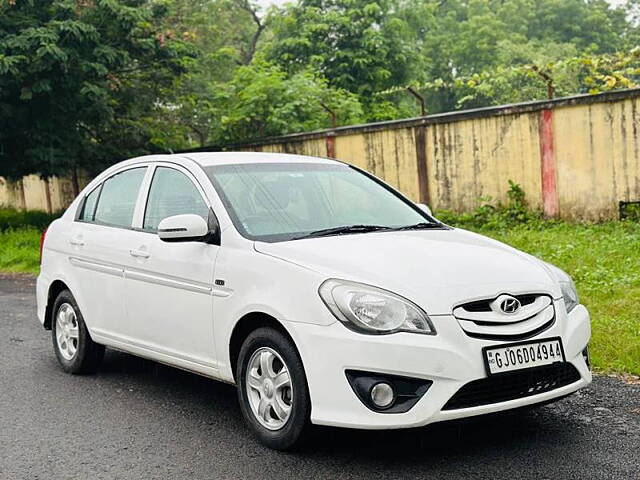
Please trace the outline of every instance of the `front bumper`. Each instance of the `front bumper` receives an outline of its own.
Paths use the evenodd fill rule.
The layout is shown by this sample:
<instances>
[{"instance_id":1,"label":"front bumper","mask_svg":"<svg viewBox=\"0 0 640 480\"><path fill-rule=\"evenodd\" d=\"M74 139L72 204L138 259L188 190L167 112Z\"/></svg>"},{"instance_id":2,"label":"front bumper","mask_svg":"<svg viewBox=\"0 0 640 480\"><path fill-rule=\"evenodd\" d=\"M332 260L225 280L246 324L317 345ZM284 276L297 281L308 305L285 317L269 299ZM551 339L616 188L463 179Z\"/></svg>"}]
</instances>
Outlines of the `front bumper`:
<instances>
[{"instance_id":1,"label":"front bumper","mask_svg":"<svg viewBox=\"0 0 640 480\"><path fill-rule=\"evenodd\" d=\"M496 412L548 401L571 393L589 384L592 377L582 353L590 338L590 319L587 311L581 304L568 315L559 313L553 326L530 340L551 337L561 337L567 361L574 365L580 375L580 380L548 392L498 403L454 410L443 410L443 406L465 384L487 376L482 357L482 347L498 345L503 342L475 339L466 335L455 318L449 315L430 317L438 333L434 336L405 333L376 336L359 334L348 329L338 322L325 326L290 322L290 332L299 348L306 372L312 405L311 420L314 424L367 429L391 429L423 426L435 422ZM425 379L434 382L426 394L406 413L381 413L370 410L358 398L349 384L345 374L345 370L357 370ZM556 313L564 310L563 303L556 305Z\"/></svg>"}]
</instances>

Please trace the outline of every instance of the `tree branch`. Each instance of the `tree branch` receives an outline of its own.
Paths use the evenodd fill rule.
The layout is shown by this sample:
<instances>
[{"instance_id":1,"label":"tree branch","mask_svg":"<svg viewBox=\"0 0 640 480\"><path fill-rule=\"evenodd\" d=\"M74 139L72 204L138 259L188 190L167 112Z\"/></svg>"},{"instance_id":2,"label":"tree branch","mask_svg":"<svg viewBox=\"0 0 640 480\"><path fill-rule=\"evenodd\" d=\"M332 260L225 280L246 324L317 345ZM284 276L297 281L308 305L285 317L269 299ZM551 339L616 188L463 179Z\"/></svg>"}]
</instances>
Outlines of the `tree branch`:
<instances>
[{"instance_id":1,"label":"tree branch","mask_svg":"<svg viewBox=\"0 0 640 480\"><path fill-rule=\"evenodd\" d=\"M250 41L248 50L244 54L243 64L246 65L250 64L256 52L258 42L265 28L265 25L257 13L257 7L252 6L249 0L235 0L236 5L241 9L249 13L256 26L256 30L252 36Z\"/></svg>"}]
</instances>

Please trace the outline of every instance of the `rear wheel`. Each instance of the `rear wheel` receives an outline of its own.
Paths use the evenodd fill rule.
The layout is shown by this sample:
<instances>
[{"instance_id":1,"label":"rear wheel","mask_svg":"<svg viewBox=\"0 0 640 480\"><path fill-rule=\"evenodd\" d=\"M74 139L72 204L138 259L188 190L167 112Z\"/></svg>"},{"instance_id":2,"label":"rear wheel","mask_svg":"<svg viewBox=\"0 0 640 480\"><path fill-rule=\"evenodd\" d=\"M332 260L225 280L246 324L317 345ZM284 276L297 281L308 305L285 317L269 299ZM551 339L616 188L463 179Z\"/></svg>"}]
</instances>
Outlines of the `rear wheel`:
<instances>
[{"instance_id":1,"label":"rear wheel","mask_svg":"<svg viewBox=\"0 0 640 480\"><path fill-rule=\"evenodd\" d=\"M251 430L261 443L271 448L285 450L293 448L300 443L309 426L310 403L305 374L302 363L293 343L283 334L272 328L260 328L250 334L241 347L236 374L238 386L238 395L243 415Z\"/></svg>"},{"instance_id":2,"label":"rear wheel","mask_svg":"<svg viewBox=\"0 0 640 480\"><path fill-rule=\"evenodd\" d=\"M94 373L98 368L104 355L104 346L94 343L90 336L79 308L73 296L69 290L63 290L55 300L53 309L52 334L53 344L57 359L65 372L73 374Z\"/></svg>"}]
</instances>

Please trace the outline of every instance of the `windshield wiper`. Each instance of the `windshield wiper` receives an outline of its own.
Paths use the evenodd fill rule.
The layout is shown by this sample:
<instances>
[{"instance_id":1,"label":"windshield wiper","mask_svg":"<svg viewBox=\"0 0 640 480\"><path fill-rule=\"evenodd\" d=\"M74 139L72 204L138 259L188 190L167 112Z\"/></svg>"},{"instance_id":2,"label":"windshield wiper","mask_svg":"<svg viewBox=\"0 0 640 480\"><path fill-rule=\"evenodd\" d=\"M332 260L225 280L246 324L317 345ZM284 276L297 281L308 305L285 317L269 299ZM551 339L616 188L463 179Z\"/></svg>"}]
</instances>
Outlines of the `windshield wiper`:
<instances>
[{"instance_id":1,"label":"windshield wiper","mask_svg":"<svg viewBox=\"0 0 640 480\"><path fill-rule=\"evenodd\" d=\"M394 228L392 229L396 231L410 230L433 229L442 229L447 227L439 223L425 222L421 222L415 224Z\"/></svg>"},{"instance_id":2,"label":"windshield wiper","mask_svg":"<svg viewBox=\"0 0 640 480\"><path fill-rule=\"evenodd\" d=\"M338 235L356 233L363 233L382 230L390 230L390 227L375 225L349 225L345 226L335 227L317 230L297 237L292 238L292 240L296 240L308 238L321 237L334 235Z\"/></svg>"}]
</instances>

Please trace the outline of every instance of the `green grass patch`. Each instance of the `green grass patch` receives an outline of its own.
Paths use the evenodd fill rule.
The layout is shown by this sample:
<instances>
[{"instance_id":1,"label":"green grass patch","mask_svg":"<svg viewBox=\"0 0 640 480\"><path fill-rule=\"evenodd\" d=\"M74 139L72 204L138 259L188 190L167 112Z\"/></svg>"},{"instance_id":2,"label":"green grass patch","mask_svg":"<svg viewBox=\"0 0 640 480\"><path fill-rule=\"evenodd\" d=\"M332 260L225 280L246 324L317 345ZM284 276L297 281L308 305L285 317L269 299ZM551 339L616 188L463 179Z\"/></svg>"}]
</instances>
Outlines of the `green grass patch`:
<instances>
[{"instance_id":1,"label":"green grass patch","mask_svg":"<svg viewBox=\"0 0 640 480\"><path fill-rule=\"evenodd\" d=\"M14 230L6 230L0 233L0 271L7 272L20 272L36 274L39 272L39 250L41 231L33 227L25 227Z\"/></svg>"},{"instance_id":2,"label":"green grass patch","mask_svg":"<svg viewBox=\"0 0 640 480\"><path fill-rule=\"evenodd\" d=\"M42 231L54 220L64 212L57 212L50 214L42 211L20 210L8 207L0 207L0 271L14 273L19 272L37 274L39 270L39 244Z\"/></svg>"}]
</instances>

